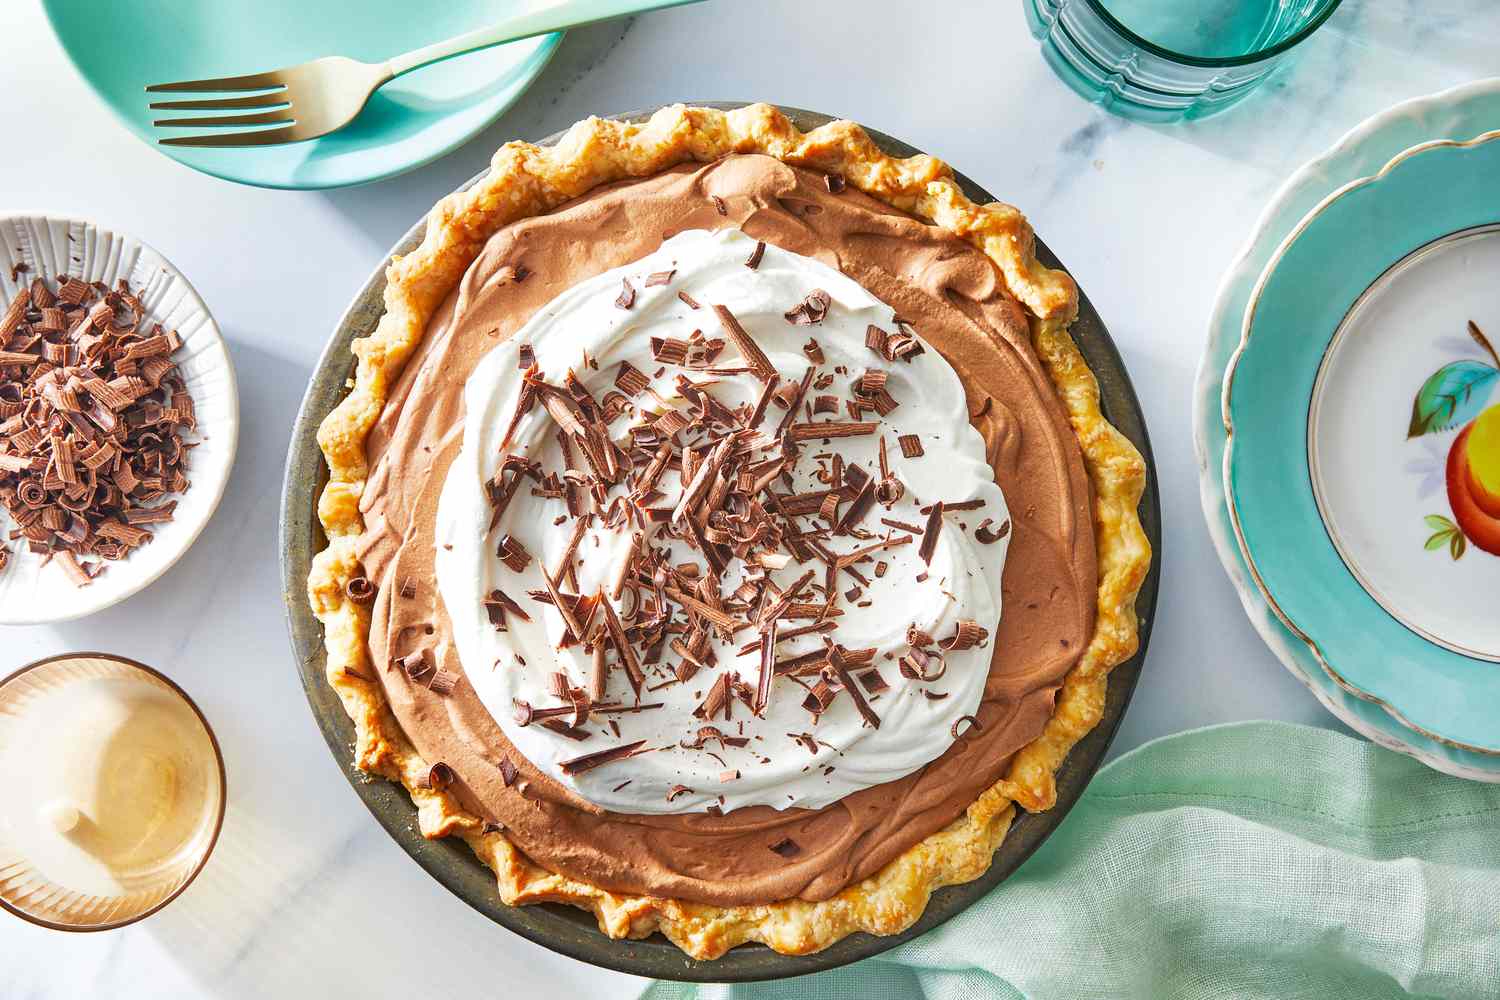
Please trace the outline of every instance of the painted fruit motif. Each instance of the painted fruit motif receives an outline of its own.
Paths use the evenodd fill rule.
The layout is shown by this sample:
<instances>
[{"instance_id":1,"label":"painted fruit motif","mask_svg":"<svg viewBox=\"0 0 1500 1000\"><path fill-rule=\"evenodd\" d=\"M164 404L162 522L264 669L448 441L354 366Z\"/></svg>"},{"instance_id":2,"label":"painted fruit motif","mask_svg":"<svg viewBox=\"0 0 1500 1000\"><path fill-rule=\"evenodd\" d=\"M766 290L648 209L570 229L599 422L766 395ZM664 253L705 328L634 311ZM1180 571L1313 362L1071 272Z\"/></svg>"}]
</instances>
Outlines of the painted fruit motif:
<instances>
[{"instance_id":1,"label":"painted fruit motif","mask_svg":"<svg viewBox=\"0 0 1500 1000\"><path fill-rule=\"evenodd\" d=\"M1427 550L1447 549L1453 561L1462 558L1470 546L1500 557L1500 404L1488 405L1500 387L1500 355L1480 328L1470 320L1466 332L1494 364L1469 358L1447 364L1427 379L1415 397L1408 438L1460 429L1447 455L1444 472L1452 518L1433 513L1424 519L1432 533L1426 543Z\"/></svg>"},{"instance_id":2,"label":"painted fruit motif","mask_svg":"<svg viewBox=\"0 0 1500 1000\"><path fill-rule=\"evenodd\" d=\"M1449 453L1446 470L1448 497L1458 526L1473 545L1491 554L1500 555L1500 404L1489 408L1458 435Z\"/></svg>"}]
</instances>

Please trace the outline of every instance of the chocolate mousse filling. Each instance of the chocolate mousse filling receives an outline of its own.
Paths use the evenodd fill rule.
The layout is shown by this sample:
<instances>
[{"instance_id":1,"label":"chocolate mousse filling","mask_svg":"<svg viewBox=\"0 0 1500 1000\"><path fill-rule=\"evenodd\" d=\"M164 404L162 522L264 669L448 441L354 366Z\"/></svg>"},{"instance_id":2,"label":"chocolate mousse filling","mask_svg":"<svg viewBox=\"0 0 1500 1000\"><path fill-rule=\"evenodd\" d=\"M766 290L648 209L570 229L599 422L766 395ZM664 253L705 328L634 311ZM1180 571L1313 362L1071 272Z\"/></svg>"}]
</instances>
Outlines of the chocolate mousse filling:
<instances>
[{"instance_id":1,"label":"chocolate mousse filling","mask_svg":"<svg viewBox=\"0 0 1500 1000\"><path fill-rule=\"evenodd\" d=\"M453 792L468 809L500 825L519 849L543 867L607 889L725 905L828 898L951 822L1003 773L1014 752L1041 734L1059 687L1092 635L1097 581L1089 486L1079 447L1049 380L1031 349L1025 317L987 258L955 237L818 175L760 155L734 155L705 166L687 165L645 180L602 187L551 214L511 225L496 233L437 312L366 443L371 470L361 506L367 528L359 549L367 578L377 586L369 644L392 712L424 760L447 764ZM627 815L602 811L537 769L515 750L468 684L431 681L494 668L492 664L460 664L434 580L434 521L445 476L462 443L464 384L480 359L559 294L583 280L639 259L682 230L737 227L754 239L834 266L887 304L948 360L960 377L1012 515L1010 547L1002 582L1004 605L982 703L963 735L943 756L904 778L858 791L821 810L748 807L725 814ZM789 323L817 309L818 303L790 304ZM613 763L627 781L629 763Z\"/></svg>"}]
</instances>

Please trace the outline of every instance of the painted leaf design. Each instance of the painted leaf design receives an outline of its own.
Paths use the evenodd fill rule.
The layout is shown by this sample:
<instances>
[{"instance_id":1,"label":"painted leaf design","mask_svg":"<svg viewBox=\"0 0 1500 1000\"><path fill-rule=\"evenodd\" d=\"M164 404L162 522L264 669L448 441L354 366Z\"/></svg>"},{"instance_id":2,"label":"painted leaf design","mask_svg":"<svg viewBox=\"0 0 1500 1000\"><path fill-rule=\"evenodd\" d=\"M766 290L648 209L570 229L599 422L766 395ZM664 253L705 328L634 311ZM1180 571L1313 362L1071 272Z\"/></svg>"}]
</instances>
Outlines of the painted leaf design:
<instances>
[{"instance_id":1,"label":"painted leaf design","mask_svg":"<svg viewBox=\"0 0 1500 1000\"><path fill-rule=\"evenodd\" d=\"M1446 547L1452 559L1457 562L1465 553L1467 548L1467 539L1457 525L1448 518L1441 515L1432 514L1424 517L1424 523L1435 532L1426 541L1424 547L1427 551L1436 551Z\"/></svg>"},{"instance_id":2,"label":"painted leaf design","mask_svg":"<svg viewBox=\"0 0 1500 1000\"><path fill-rule=\"evenodd\" d=\"M1464 360L1445 365L1428 379L1415 398L1408 436L1414 437L1433 432L1450 430L1476 417L1481 413L1500 378L1500 369L1473 360Z\"/></svg>"}]
</instances>

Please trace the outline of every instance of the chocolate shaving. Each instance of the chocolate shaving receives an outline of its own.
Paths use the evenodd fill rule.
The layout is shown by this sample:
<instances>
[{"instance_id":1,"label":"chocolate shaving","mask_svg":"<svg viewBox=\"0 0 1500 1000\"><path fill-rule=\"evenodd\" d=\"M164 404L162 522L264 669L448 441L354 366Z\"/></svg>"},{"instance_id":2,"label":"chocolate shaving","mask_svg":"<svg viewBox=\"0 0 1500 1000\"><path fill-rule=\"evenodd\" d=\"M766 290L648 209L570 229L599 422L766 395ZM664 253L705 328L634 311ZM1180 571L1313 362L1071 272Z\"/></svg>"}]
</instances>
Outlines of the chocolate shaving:
<instances>
[{"instance_id":1,"label":"chocolate shaving","mask_svg":"<svg viewBox=\"0 0 1500 1000\"><path fill-rule=\"evenodd\" d=\"M490 623L498 628L507 625L507 615L513 614L525 621L531 621L530 615L519 605L500 590L495 588L482 602L486 610Z\"/></svg>"},{"instance_id":2,"label":"chocolate shaving","mask_svg":"<svg viewBox=\"0 0 1500 1000\"><path fill-rule=\"evenodd\" d=\"M940 647L946 651L960 651L969 649L986 641L988 637L988 631L971 619L961 619L957 624L955 633L939 643Z\"/></svg>"},{"instance_id":3,"label":"chocolate shaving","mask_svg":"<svg viewBox=\"0 0 1500 1000\"><path fill-rule=\"evenodd\" d=\"M654 359L662 364L681 365L687 360L690 349L689 342L675 338L663 338L653 337L650 342Z\"/></svg>"},{"instance_id":4,"label":"chocolate shaving","mask_svg":"<svg viewBox=\"0 0 1500 1000\"><path fill-rule=\"evenodd\" d=\"M827 650L828 665L854 704L856 709L866 724L877 730L880 726L880 718L867 701L850 674L848 666L838 646L834 645Z\"/></svg>"},{"instance_id":5,"label":"chocolate shaving","mask_svg":"<svg viewBox=\"0 0 1500 1000\"><path fill-rule=\"evenodd\" d=\"M447 763L437 762L431 766L425 780L426 787L435 791L442 791L450 787L456 779L455 773Z\"/></svg>"},{"instance_id":6,"label":"chocolate shaving","mask_svg":"<svg viewBox=\"0 0 1500 1000\"><path fill-rule=\"evenodd\" d=\"M893 361L900 360L909 363L912 359L925 353L925 349L912 333L903 332L889 338L887 342L884 353L887 359Z\"/></svg>"},{"instance_id":7,"label":"chocolate shaving","mask_svg":"<svg viewBox=\"0 0 1500 1000\"><path fill-rule=\"evenodd\" d=\"M826 316L832 301L830 294L821 289L815 289L806 296L801 303L784 314L784 318L794 325L813 325L820 324Z\"/></svg>"},{"instance_id":8,"label":"chocolate shaving","mask_svg":"<svg viewBox=\"0 0 1500 1000\"><path fill-rule=\"evenodd\" d=\"M775 369L764 352L729 310L720 304L712 307L725 332L744 358L753 375L762 382L767 382L777 374Z\"/></svg>"},{"instance_id":9,"label":"chocolate shaving","mask_svg":"<svg viewBox=\"0 0 1500 1000\"><path fill-rule=\"evenodd\" d=\"M636 292L627 279L622 279L622 290L615 301L615 305L619 308L626 310L632 309L636 299Z\"/></svg>"},{"instance_id":10,"label":"chocolate shaving","mask_svg":"<svg viewBox=\"0 0 1500 1000\"><path fill-rule=\"evenodd\" d=\"M666 796L666 801L670 803L679 797L685 794L691 794L694 790L684 785L678 784L673 786L668 792Z\"/></svg>"},{"instance_id":11,"label":"chocolate shaving","mask_svg":"<svg viewBox=\"0 0 1500 1000\"><path fill-rule=\"evenodd\" d=\"M626 670L627 677L638 700L645 681L645 675L636 654L627 637L622 623L612 605L607 601L601 601L606 629Z\"/></svg>"},{"instance_id":12,"label":"chocolate shaving","mask_svg":"<svg viewBox=\"0 0 1500 1000\"><path fill-rule=\"evenodd\" d=\"M718 195L711 195L711 200L717 212L721 216L728 216L726 201Z\"/></svg>"},{"instance_id":13,"label":"chocolate shaving","mask_svg":"<svg viewBox=\"0 0 1500 1000\"><path fill-rule=\"evenodd\" d=\"M731 677L726 673L719 676L709 690L703 701L693 712L694 717L710 722L722 711L728 720L730 712Z\"/></svg>"},{"instance_id":14,"label":"chocolate shaving","mask_svg":"<svg viewBox=\"0 0 1500 1000\"><path fill-rule=\"evenodd\" d=\"M800 854L802 850L798 844L789 837L785 837L773 844L769 845L769 849L784 858L791 858Z\"/></svg>"},{"instance_id":15,"label":"chocolate shaving","mask_svg":"<svg viewBox=\"0 0 1500 1000\"><path fill-rule=\"evenodd\" d=\"M396 665L400 667L410 680L416 681L433 669L426 650L417 650L396 660Z\"/></svg>"},{"instance_id":16,"label":"chocolate shaving","mask_svg":"<svg viewBox=\"0 0 1500 1000\"><path fill-rule=\"evenodd\" d=\"M947 667L946 661L931 656L919 649L912 649L899 660L899 672L905 678L925 683L935 682L945 675ZM936 667L931 666L936 660Z\"/></svg>"},{"instance_id":17,"label":"chocolate shaving","mask_svg":"<svg viewBox=\"0 0 1500 1000\"><path fill-rule=\"evenodd\" d=\"M145 326L145 307L122 280L114 289L72 277L60 278L56 294L39 275L13 298L0 317L0 504L18 525L12 537L25 537L29 551L54 560L78 587L88 585L110 561L123 559L153 537L147 527L173 520L177 501L161 502L188 489L186 432L197 429L193 401L171 356L183 346L180 336L157 325Z\"/></svg>"},{"instance_id":18,"label":"chocolate shaving","mask_svg":"<svg viewBox=\"0 0 1500 1000\"><path fill-rule=\"evenodd\" d=\"M836 698L837 692L831 684L825 679L820 679L809 691L801 706L813 715L815 725L819 716L828 709Z\"/></svg>"},{"instance_id":19,"label":"chocolate shaving","mask_svg":"<svg viewBox=\"0 0 1500 1000\"><path fill-rule=\"evenodd\" d=\"M654 287L669 284L675 275L675 269L663 271L655 272L648 275L644 282L644 287Z\"/></svg>"},{"instance_id":20,"label":"chocolate shaving","mask_svg":"<svg viewBox=\"0 0 1500 1000\"><path fill-rule=\"evenodd\" d=\"M502 757L498 765L504 786L509 787L513 785L518 775L519 771L512 761L507 757Z\"/></svg>"},{"instance_id":21,"label":"chocolate shaving","mask_svg":"<svg viewBox=\"0 0 1500 1000\"><path fill-rule=\"evenodd\" d=\"M872 480L866 479L861 486L842 517L836 527L836 534L847 534L862 521L875 502L875 485Z\"/></svg>"},{"instance_id":22,"label":"chocolate shaving","mask_svg":"<svg viewBox=\"0 0 1500 1000\"><path fill-rule=\"evenodd\" d=\"M542 726L552 732L569 739L579 742L585 741L592 737L593 733L589 730L576 727L561 719L549 719L540 723Z\"/></svg>"},{"instance_id":23,"label":"chocolate shaving","mask_svg":"<svg viewBox=\"0 0 1500 1000\"><path fill-rule=\"evenodd\" d=\"M512 572L521 573L531 564L532 557L522 544L510 534L506 534L501 539L498 546L497 555Z\"/></svg>"},{"instance_id":24,"label":"chocolate shaving","mask_svg":"<svg viewBox=\"0 0 1500 1000\"><path fill-rule=\"evenodd\" d=\"M827 421L791 425L786 432L794 441L821 440L871 435L875 433L879 425L875 422L841 421Z\"/></svg>"},{"instance_id":25,"label":"chocolate shaving","mask_svg":"<svg viewBox=\"0 0 1500 1000\"><path fill-rule=\"evenodd\" d=\"M536 363L536 359L534 347L528 343L521 343L518 348L518 368L523 371L531 369Z\"/></svg>"},{"instance_id":26,"label":"chocolate shaving","mask_svg":"<svg viewBox=\"0 0 1500 1000\"><path fill-rule=\"evenodd\" d=\"M446 696L456 688L459 677L458 673L441 668L437 668L434 672L428 686L430 690L439 695Z\"/></svg>"},{"instance_id":27,"label":"chocolate shaving","mask_svg":"<svg viewBox=\"0 0 1500 1000\"><path fill-rule=\"evenodd\" d=\"M920 507L920 514L930 514L934 507L941 506L947 513L976 510L982 508L986 502L981 498L975 498L970 500L941 502Z\"/></svg>"},{"instance_id":28,"label":"chocolate shaving","mask_svg":"<svg viewBox=\"0 0 1500 1000\"><path fill-rule=\"evenodd\" d=\"M588 641L592 648L588 695L596 701L603 699L607 691L608 669L605 626L597 626Z\"/></svg>"},{"instance_id":29,"label":"chocolate shaving","mask_svg":"<svg viewBox=\"0 0 1500 1000\"><path fill-rule=\"evenodd\" d=\"M992 544L1008 536L1011 529L1011 523L1009 519L1005 520L998 529L991 529L990 526L994 520L986 517L976 528L974 533L976 540L983 544Z\"/></svg>"},{"instance_id":30,"label":"chocolate shaving","mask_svg":"<svg viewBox=\"0 0 1500 1000\"><path fill-rule=\"evenodd\" d=\"M627 361L622 361L619 366L614 383L619 389L629 396L634 397L647 389L650 385L650 379Z\"/></svg>"},{"instance_id":31,"label":"chocolate shaving","mask_svg":"<svg viewBox=\"0 0 1500 1000\"><path fill-rule=\"evenodd\" d=\"M983 725L975 715L964 715L955 721L949 729L954 740L958 740L974 731L983 731Z\"/></svg>"},{"instance_id":32,"label":"chocolate shaving","mask_svg":"<svg viewBox=\"0 0 1500 1000\"><path fill-rule=\"evenodd\" d=\"M678 291L678 298L691 309L696 310L700 308L699 303L690 295L685 291Z\"/></svg>"},{"instance_id":33,"label":"chocolate shaving","mask_svg":"<svg viewBox=\"0 0 1500 1000\"><path fill-rule=\"evenodd\" d=\"M372 602L376 595L376 588L366 577L357 576L350 579L345 586L346 596L353 602L357 604L367 604Z\"/></svg>"},{"instance_id":34,"label":"chocolate shaving","mask_svg":"<svg viewBox=\"0 0 1500 1000\"><path fill-rule=\"evenodd\" d=\"M573 705L558 706L547 708L536 708L523 699L516 699L513 704L513 719L518 726L525 728L536 722L559 718L574 714L575 710Z\"/></svg>"},{"instance_id":35,"label":"chocolate shaving","mask_svg":"<svg viewBox=\"0 0 1500 1000\"><path fill-rule=\"evenodd\" d=\"M757 715L763 714L768 705L775 672L775 649L778 639L778 620L772 619L769 626L761 633L758 683L756 697L753 709Z\"/></svg>"},{"instance_id":36,"label":"chocolate shaving","mask_svg":"<svg viewBox=\"0 0 1500 1000\"><path fill-rule=\"evenodd\" d=\"M943 502L939 501L931 505L919 548L919 554L925 564L930 565L943 524L943 517L944 506Z\"/></svg>"},{"instance_id":37,"label":"chocolate shaving","mask_svg":"<svg viewBox=\"0 0 1500 1000\"><path fill-rule=\"evenodd\" d=\"M915 434L899 435L897 439L904 457L909 458L922 457L925 453L919 437Z\"/></svg>"},{"instance_id":38,"label":"chocolate shaving","mask_svg":"<svg viewBox=\"0 0 1500 1000\"><path fill-rule=\"evenodd\" d=\"M641 740L625 744L587 754L559 762L559 768L564 775L574 776L614 762L626 759L636 754L645 744L647 740Z\"/></svg>"},{"instance_id":39,"label":"chocolate shaving","mask_svg":"<svg viewBox=\"0 0 1500 1000\"><path fill-rule=\"evenodd\" d=\"M758 241L751 255L746 262L746 266L753 270L757 269L763 258L766 247L765 241Z\"/></svg>"}]
</instances>

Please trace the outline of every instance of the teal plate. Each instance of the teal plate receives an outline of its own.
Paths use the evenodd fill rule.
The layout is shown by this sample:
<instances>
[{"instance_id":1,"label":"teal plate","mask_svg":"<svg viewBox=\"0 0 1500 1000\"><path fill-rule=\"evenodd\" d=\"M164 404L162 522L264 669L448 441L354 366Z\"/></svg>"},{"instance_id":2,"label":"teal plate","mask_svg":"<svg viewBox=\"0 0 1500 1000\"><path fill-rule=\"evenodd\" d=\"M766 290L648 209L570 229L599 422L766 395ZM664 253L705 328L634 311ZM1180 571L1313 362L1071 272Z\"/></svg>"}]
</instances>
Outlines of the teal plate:
<instances>
[{"instance_id":1,"label":"teal plate","mask_svg":"<svg viewBox=\"0 0 1500 1000\"><path fill-rule=\"evenodd\" d=\"M1377 532L1364 523L1351 532L1347 511L1327 509L1330 476L1347 496L1362 493L1348 486L1361 474L1359 461L1319 459L1315 447L1325 434L1312 420L1327 407L1320 373L1353 364L1383 377L1404 376L1410 386L1399 399L1374 391L1341 404L1377 429L1395 422L1396 431L1375 446L1396 455L1421 445L1405 438L1416 395L1433 371L1407 361L1440 331L1413 326L1408 336L1382 340L1371 329L1369 303L1444 248L1473 242L1500 219L1493 180L1500 175L1499 133L1465 141L1439 141L1408 149L1376 175L1346 184L1308 214L1274 254L1247 306L1242 342L1226 373L1222 412L1228 436L1224 462L1230 514L1249 571L1274 611L1341 686L1383 706L1391 715L1423 736L1478 753L1500 752L1500 666L1484 655L1466 655L1426 637L1406 609L1366 573L1371 551L1400 552L1410 568L1396 583L1440 610L1450 594L1482 609L1467 624L1488 627L1500 587L1500 558L1471 548L1464 584L1446 575L1445 560L1465 554L1462 545L1424 547L1432 526L1402 521ZM1370 451L1370 495L1379 509L1400 509L1399 489L1372 471L1392 465L1390 456ZM1448 301L1446 289L1415 287L1401 292L1409 298L1429 294L1435 312ZM1458 423L1471 422L1487 401L1463 398L1457 408ZM1484 353L1460 336L1436 339L1444 351ZM1466 279L1473 289L1493 289L1493 273L1475 273Z\"/></svg>"},{"instance_id":2,"label":"teal plate","mask_svg":"<svg viewBox=\"0 0 1500 1000\"><path fill-rule=\"evenodd\" d=\"M230 149L197 149L159 146L145 90L147 84L258 72L333 54L378 61L492 23L519 4L519 0L452 0L439 4L413 4L406 0L113 0L109 3L43 0L44 8L65 51L89 85L132 132L160 152L196 170L231 181L269 188L320 189L360 184L396 175L434 160L469 140L512 105L542 70L562 39L561 33L505 44L419 69L382 87L350 126L325 138L280 146Z\"/></svg>"},{"instance_id":3,"label":"teal plate","mask_svg":"<svg viewBox=\"0 0 1500 1000\"><path fill-rule=\"evenodd\" d=\"M1253 626L1282 664L1341 722L1380 745L1412 756L1432 768L1472 780L1500 782L1500 755L1473 752L1410 729L1382 704L1342 684L1320 664L1312 650L1278 618L1249 573L1235 535L1224 486L1225 430L1222 405L1225 371L1241 341L1244 312L1260 274L1280 244L1327 195L1351 182L1374 174L1405 149L1437 139L1467 140L1500 122L1500 79L1489 79L1402 102L1363 121L1327 151L1292 174L1262 211L1255 228L1221 281L1194 390L1194 430L1205 522L1214 546Z\"/></svg>"}]
</instances>

